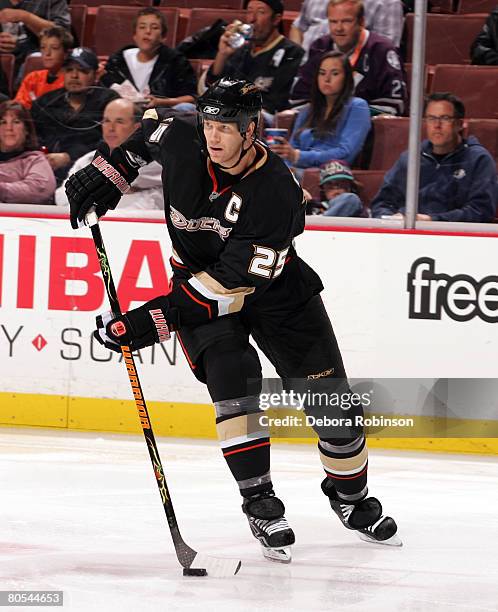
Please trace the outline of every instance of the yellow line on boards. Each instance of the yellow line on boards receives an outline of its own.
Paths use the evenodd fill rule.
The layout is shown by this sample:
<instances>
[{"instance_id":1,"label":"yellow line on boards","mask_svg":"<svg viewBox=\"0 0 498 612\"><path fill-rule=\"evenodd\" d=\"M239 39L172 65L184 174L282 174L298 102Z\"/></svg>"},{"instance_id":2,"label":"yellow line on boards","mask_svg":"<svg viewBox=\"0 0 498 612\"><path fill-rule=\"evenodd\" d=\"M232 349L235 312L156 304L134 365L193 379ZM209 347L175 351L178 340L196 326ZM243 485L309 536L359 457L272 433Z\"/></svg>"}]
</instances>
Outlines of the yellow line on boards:
<instances>
[{"instance_id":1,"label":"yellow line on boards","mask_svg":"<svg viewBox=\"0 0 498 612\"><path fill-rule=\"evenodd\" d=\"M0 392L0 426L41 427L86 431L102 431L140 434L142 430L134 401L100 398L87 398L7 392ZM458 430L473 432L474 437L376 437L374 433L368 437L369 448L431 451L453 453L470 453L498 455L498 438L485 437L485 432L489 430L489 422L476 420L460 420ZM154 432L158 436L216 439L215 414L213 405L175 402L159 402L149 401L147 405ZM272 437L272 443L316 444L316 438L310 431L309 437ZM434 419L430 417L416 417L420 423L426 419L427 427L434 427Z\"/></svg>"}]
</instances>

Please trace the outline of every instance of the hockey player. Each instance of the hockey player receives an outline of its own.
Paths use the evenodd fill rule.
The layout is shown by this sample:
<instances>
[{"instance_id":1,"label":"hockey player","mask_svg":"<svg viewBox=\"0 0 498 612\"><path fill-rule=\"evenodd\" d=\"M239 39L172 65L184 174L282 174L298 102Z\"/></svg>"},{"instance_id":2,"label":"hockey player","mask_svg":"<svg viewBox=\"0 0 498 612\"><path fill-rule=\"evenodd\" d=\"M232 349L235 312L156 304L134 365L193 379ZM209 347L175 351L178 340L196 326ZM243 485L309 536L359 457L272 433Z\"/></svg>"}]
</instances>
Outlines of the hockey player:
<instances>
[{"instance_id":1,"label":"hockey player","mask_svg":"<svg viewBox=\"0 0 498 612\"><path fill-rule=\"evenodd\" d=\"M165 109L145 111L141 129L110 155L99 151L92 163L69 178L66 189L71 207L71 222L74 229L94 204L99 217L115 207L142 165L156 160L167 169L163 176L166 219L173 247L172 290L117 318L111 312L97 317L96 339L109 348L118 351L121 342L136 350L167 339L175 331L194 375L207 386L216 410L216 426L223 454L243 497L242 509L267 558L288 563L295 536L284 515L284 505L274 492L270 472L270 433L260 423L259 397L262 373L258 354L249 342L250 334L284 379L294 379L313 389L317 384L347 385L345 370L334 334L319 294L323 287L318 276L296 253L292 240L304 230L305 205L302 190L280 158L255 138L261 109L261 96L255 85L247 81L220 79L198 101L198 119L173 115ZM383 516L379 500L367 496L367 451L362 428L354 428L335 437L320 435L318 446L326 477L321 486L343 524L373 542L399 543L393 518Z\"/></svg>"}]
</instances>

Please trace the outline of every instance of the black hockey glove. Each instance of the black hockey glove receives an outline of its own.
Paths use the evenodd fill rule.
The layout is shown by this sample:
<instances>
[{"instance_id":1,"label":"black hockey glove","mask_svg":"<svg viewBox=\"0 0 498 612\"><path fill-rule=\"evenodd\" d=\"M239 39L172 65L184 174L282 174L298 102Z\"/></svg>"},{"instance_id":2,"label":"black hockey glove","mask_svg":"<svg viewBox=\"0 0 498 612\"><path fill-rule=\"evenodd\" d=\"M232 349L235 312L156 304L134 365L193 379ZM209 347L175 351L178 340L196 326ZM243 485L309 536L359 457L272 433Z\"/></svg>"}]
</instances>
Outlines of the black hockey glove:
<instances>
[{"instance_id":1,"label":"black hockey glove","mask_svg":"<svg viewBox=\"0 0 498 612\"><path fill-rule=\"evenodd\" d=\"M133 351L138 350L158 342L163 342L170 339L170 332L177 327L171 322L167 322L165 314L160 304L164 301L156 298L137 308L117 317L110 310L96 317L97 328L93 333L96 340L109 349L119 353L122 345L126 345ZM171 312L167 311L169 319L175 318L176 309L172 309L173 318Z\"/></svg>"},{"instance_id":2,"label":"black hockey glove","mask_svg":"<svg viewBox=\"0 0 498 612\"><path fill-rule=\"evenodd\" d=\"M138 169L132 167L128 164L120 163L118 169L114 167L110 160L110 149L104 142L97 150L94 158L91 163L74 174L67 180L65 188L70 205L70 217L72 229L76 229L82 226L84 218L92 206L95 206L97 215L102 216L110 209L115 209L122 195L129 191L131 182L138 176Z\"/></svg>"}]
</instances>

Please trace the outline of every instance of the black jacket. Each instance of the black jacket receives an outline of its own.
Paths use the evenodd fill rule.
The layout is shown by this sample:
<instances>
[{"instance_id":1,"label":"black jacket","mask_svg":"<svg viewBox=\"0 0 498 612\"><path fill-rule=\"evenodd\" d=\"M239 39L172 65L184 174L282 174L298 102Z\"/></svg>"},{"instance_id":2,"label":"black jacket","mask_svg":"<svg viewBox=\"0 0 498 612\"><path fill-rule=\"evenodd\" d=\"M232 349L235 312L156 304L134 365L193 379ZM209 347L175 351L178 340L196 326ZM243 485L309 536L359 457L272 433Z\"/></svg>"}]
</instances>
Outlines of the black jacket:
<instances>
[{"instance_id":1,"label":"black jacket","mask_svg":"<svg viewBox=\"0 0 498 612\"><path fill-rule=\"evenodd\" d=\"M498 65L498 8L496 8L489 15L481 31L471 46L471 54L472 64L485 65Z\"/></svg>"},{"instance_id":2,"label":"black jacket","mask_svg":"<svg viewBox=\"0 0 498 612\"><path fill-rule=\"evenodd\" d=\"M184 55L172 48L162 45L160 49L158 58L153 68L149 81L150 95L174 98L187 95L196 96L196 76L190 63ZM108 88L114 83L120 84L127 79L136 87L123 54L126 50L137 46L129 45L110 56L106 64L105 71L100 82Z\"/></svg>"},{"instance_id":3,"label":"black jacket","mask_svg":"<svg viewBox=\"0 0 498 612\"><path fill-rule=\"evenodd\" d=\"M104 109L108 102L119 97L114 91L98 87L88 90L83 107L77 112L69 105L66 88L62 88L46 93L34 101L31 112L40 144L46 146L50 153L65 152L69 154L72 162L92 150L96 148L102 137L101 126ZM70 166L56 170L56 176L59 181L65 178Z\"/></svg>"},{"instance_id":4,"label":"black jacket","mask_svg":"<svg viewBox=\"0 0 498 612\"><path fill-rule=\"evenodd\" d=\"M219 78L226 77L246 79L255 83L261 90L264 110L273 113L289 108L289 93L304 53L303 49L283 36L253 55L251 45L246 45L236 51L233 55L229 57L220 75L214 75L211 66L206 76L206 84L209 86Z\"/></svg>"}]
</instances>

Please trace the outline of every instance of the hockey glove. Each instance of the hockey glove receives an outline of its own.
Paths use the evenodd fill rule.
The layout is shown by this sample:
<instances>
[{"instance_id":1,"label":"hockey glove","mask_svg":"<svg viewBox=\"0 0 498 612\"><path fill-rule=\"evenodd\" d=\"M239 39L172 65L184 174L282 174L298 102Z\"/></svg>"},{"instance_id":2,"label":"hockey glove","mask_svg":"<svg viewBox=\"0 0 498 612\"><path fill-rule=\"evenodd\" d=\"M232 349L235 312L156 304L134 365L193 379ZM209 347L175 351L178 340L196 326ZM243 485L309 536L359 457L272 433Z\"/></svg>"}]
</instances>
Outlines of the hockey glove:
<instances>
[{"instance_id":1,"label":"hockey glove","mask_svg":"<svg viewBox=\"0 0 498 612\"><path fill-rule=\"evenodd\" d=\"M129 191L131 182L138 176L138 170L125 163L119 163L119 169L115 168L110 160L110 151L108 145L102 143L97 151L92 163L73 174L67 181L65 188L70 205L70 217L72 229L76 229L82 226L85 217L93 205L95 206L97 215L102 216L110 209L115 209L122 195Z\"/></svg>"},{"instance_id":2,"label":"hockey glove","mask_svg":"<svg viewBox=\"0 0 498 612\"><path fill-rule=\"evenodd\" d=\"M110 310L96 317L97 328L93 333L96 340L107 348L119 353L122 345L128 346L132 351L139 350L158 342L163 342L170 339L170 333L175 327L172 323L168 323L160 304L161 300L157 298L137 308L117 317Z\"/></svg>"}]
</instances>

